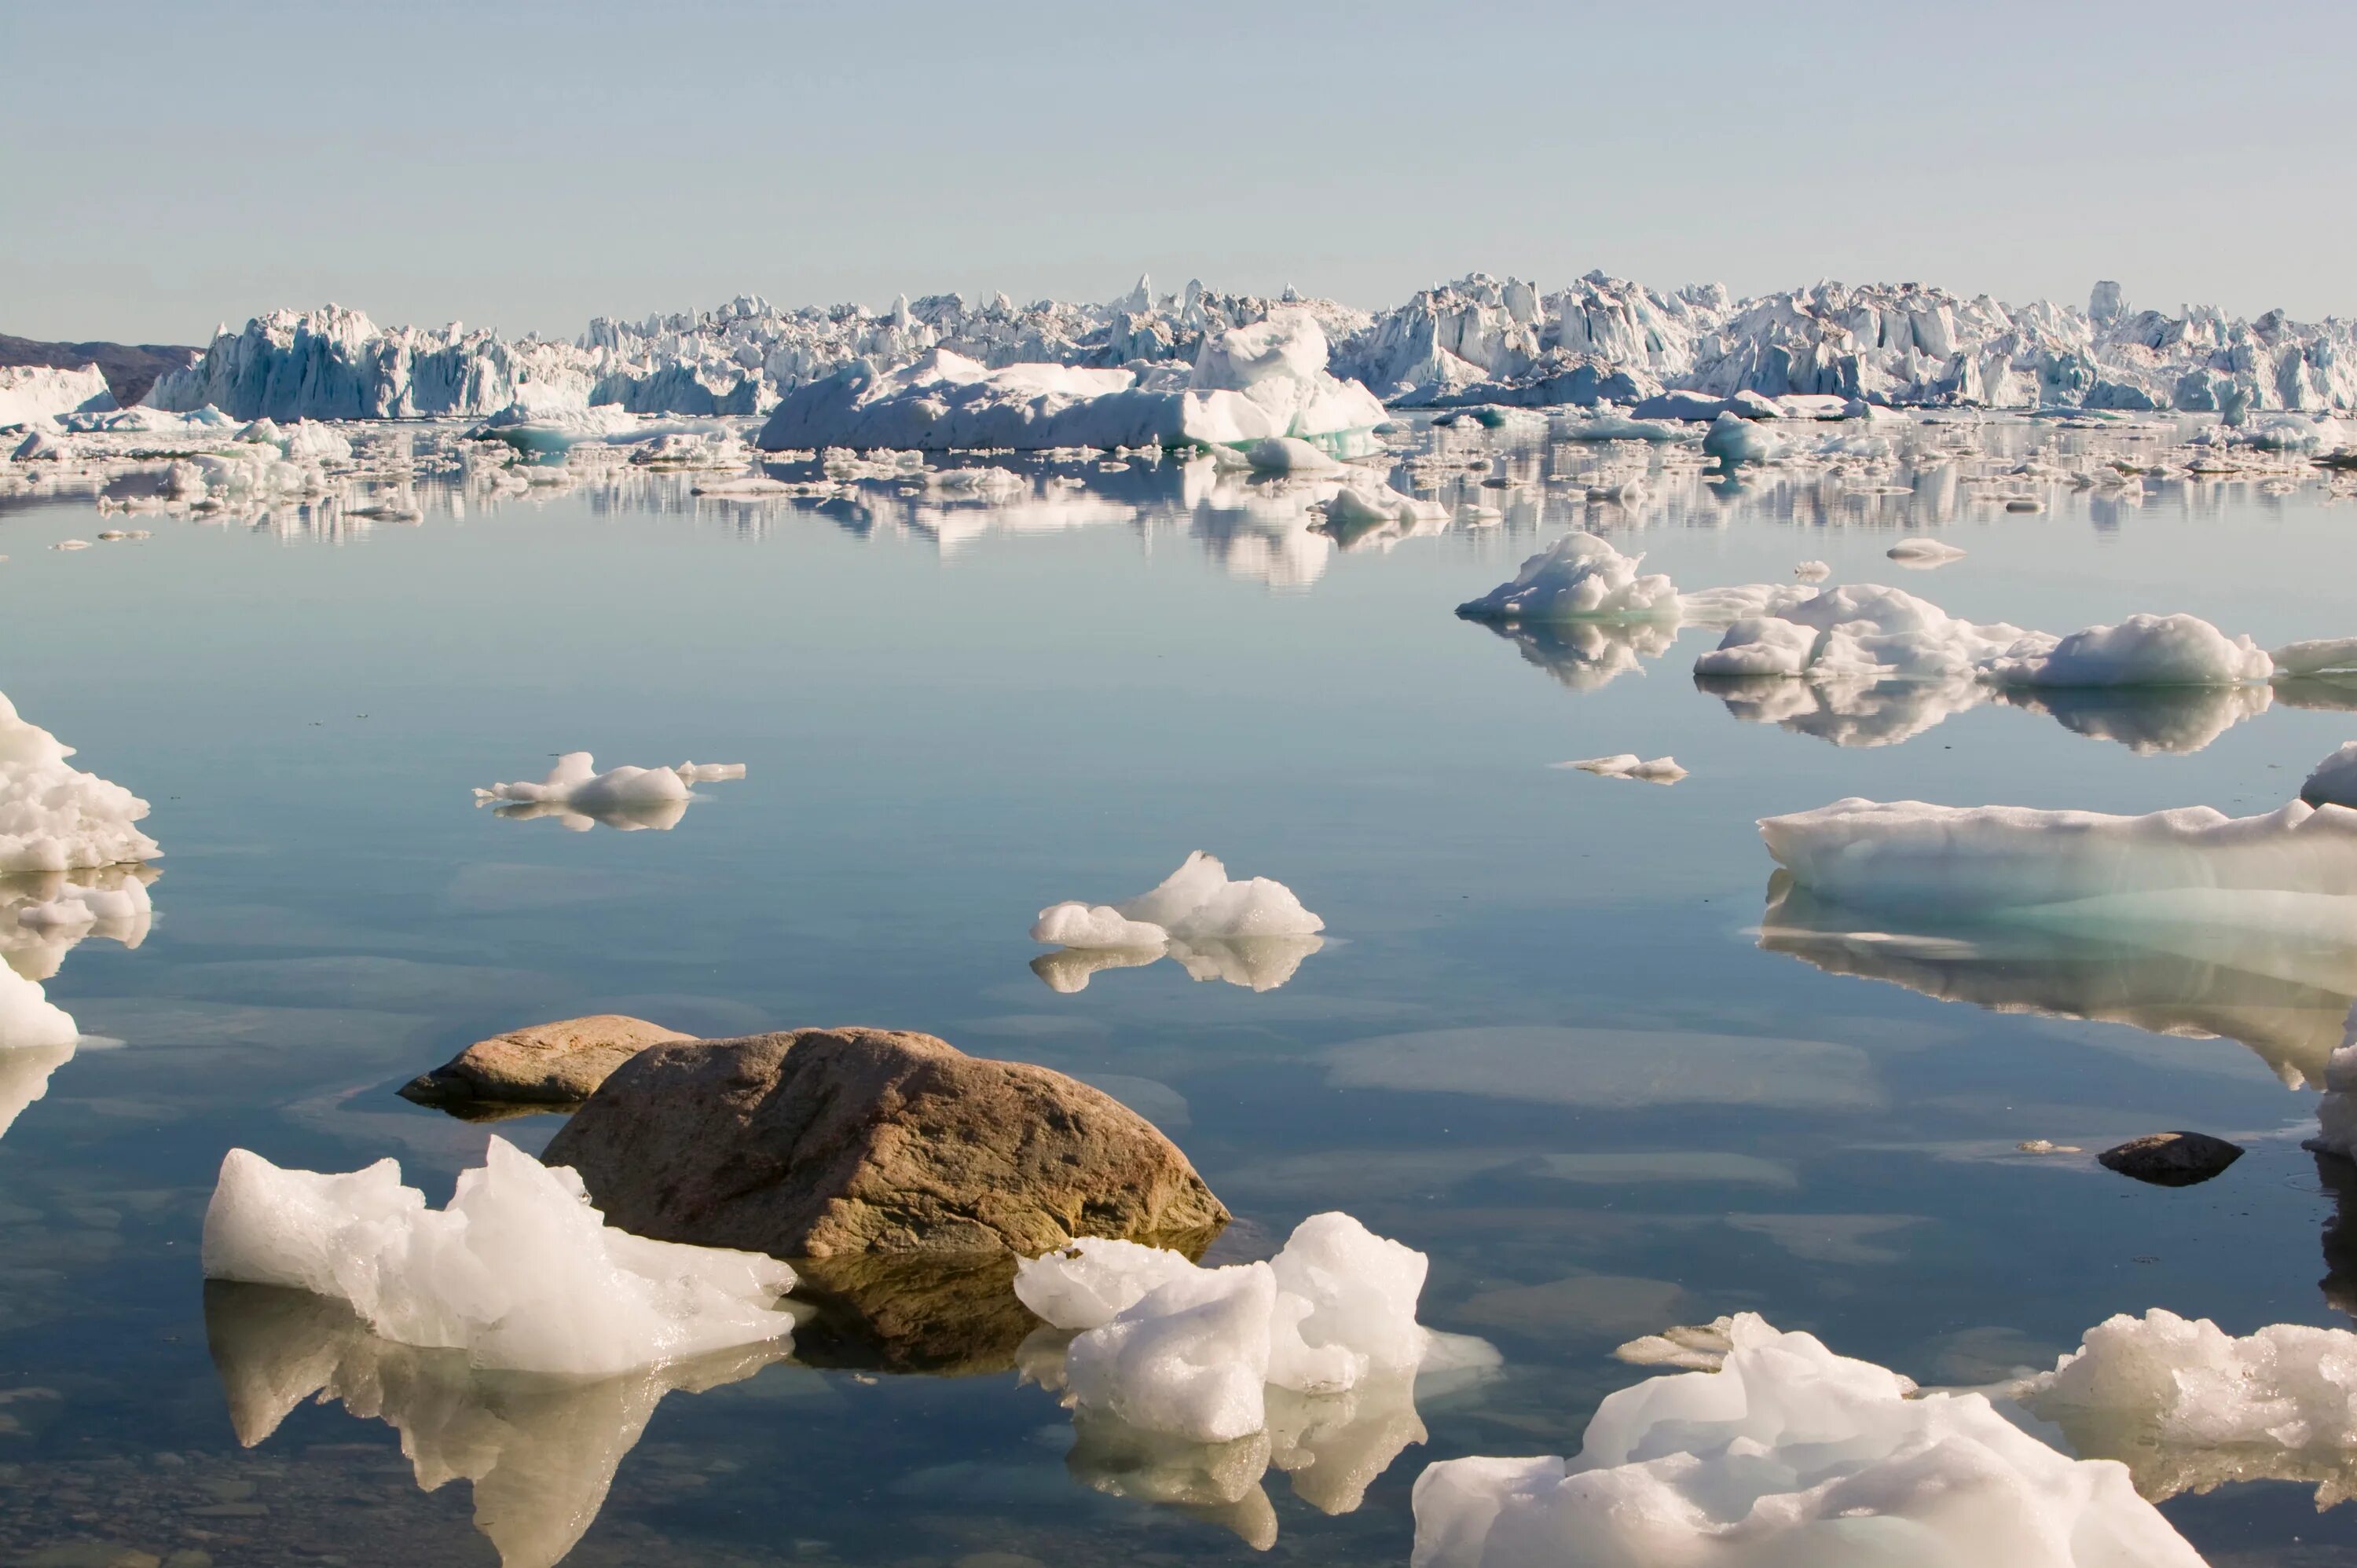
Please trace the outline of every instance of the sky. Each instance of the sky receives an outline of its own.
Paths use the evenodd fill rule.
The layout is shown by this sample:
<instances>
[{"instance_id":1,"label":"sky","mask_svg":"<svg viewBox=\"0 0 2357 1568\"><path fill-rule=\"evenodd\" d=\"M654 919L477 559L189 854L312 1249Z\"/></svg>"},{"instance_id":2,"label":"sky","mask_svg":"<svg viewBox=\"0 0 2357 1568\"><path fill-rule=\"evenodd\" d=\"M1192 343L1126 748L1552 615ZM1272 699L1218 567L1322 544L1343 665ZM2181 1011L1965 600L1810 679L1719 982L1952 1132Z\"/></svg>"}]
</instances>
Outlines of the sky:
<instances>
[{"instance_id":1,"label":"sky","mask_svg":"<svg viewBox=\"0 0 2357 1568\"><path fill-rule=\"evenodd\" d=\"M0 0L10 65L0 102L0 331L44 338L197 342L262 310L340 302L386 323L479 325L574 338L591 317L706 307L746 292L790 306L942 292L1108 299L1150 271L1157 285L1326 295L1373 308L1475 269L1554 286L1597 267L1661 287L1718 280L1740 295L1834 276L2083 303L2094 278L2121 279L2133 305L2357 315L2349 62L2357 56L2357 5L2279 4L2258 13L2181 4L1781 5L1098 4L873 0L856 5L382 3L40 5Z\"/></svg>"}]
</instances>

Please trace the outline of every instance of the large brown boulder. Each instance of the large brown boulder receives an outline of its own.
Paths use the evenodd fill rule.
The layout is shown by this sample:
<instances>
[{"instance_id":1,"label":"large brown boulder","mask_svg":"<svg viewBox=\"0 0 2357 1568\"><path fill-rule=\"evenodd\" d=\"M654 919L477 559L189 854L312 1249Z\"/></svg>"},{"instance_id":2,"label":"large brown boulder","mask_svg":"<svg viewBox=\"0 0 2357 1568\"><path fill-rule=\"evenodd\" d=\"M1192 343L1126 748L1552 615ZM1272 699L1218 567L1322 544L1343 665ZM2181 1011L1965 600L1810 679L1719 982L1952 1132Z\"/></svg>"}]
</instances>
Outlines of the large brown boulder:
<instances>
[{"instance_id":1,"label":"large brown boulder","mask_svg":"<svg viewBox=\"0 0 2357 1568\"><path fill-rule=\"evenodd\" d=\"M627 1015L598 1015L533 1026L475 1043L440 1068L414 1079L398 1092L414 1101L468 1113L479 1108L569 1106L587 1101L615 1069L651 1046L693 1039L691 1036Z\"/></svg>"},{"instance_id":2,"label":"large brown boulder","mask_svg":"<svg viewBox=\"0 0 2357 1568\"><path fill-rule=\"evenodd\" d=\"M1229 1218L1183 1155L1147 1122L1103 1092L1042 1067L970 1057L932 1036L865 1028L812 1029L734 1039L655 1046L622 1065L548 1144L544 1160L575 1168L611 1224L657 1239L822 1259L869 1252L1040 1253L1085 1235L1198 1245Z\"/></svg>"}]
</instances>

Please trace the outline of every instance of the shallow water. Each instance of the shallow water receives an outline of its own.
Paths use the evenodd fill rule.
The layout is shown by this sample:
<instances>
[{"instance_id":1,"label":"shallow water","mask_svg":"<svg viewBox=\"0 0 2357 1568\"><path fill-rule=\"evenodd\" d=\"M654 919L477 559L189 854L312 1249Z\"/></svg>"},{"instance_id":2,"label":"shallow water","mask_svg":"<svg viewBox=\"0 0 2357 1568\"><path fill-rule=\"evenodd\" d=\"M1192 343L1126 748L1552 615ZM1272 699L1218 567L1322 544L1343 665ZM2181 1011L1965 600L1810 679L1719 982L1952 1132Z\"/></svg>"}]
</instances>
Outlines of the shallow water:
<instances>
[{"instance_id":1,"label":"shallow water","mask_svg":"<svg viewBox=\"0 0 2357 1568\"><path fill-rule=\"evenodd\" d=\"M2352 730L2329 687L2224 712L2213 699L1940 709L1902 690L1829 704L1695 689L1686 667L1715 634L1689 628L1667 649L1503 636L1450 615L1570 522L1596 528L1687 588L1787 577L1801 558L1926 596L1959 616L2064 630L2142 609L2191 611L2267 645L2352 631L2357 511L2310 483L2275 496L2250 480L2157 484L2141 506L2043 485L2044 511L2007 512L1941 467L1902 473L1903 497L1815 474L1717 487L1679 467L1633 508L1577 500L1574 472L1611 479L1655 456L1451 430L1426 446L1494 459L1439 492L1500 507L1501 522L1340 550L1254 488L1140 462L1006 507L943 504L876 485L860 501L727 503L691 496L694 476L621 474L510 499L420 483L421 525L371 527L317 508L221 523L144 516L151 539L50 553L104 526L87 496L0 500L0 688L92 770L147 796L165 856L145 943L82 942L48 988L108 1049L85 1044L0 1140L0 1555L91 1541L231 1562L470 1563L541 1561L594 1512L570 1563L1053 1563L1247 1560L1256 1541L1305 1561L1405 1562L1414 1477L1441 1456L1571 1451L1598 1397L1642 1375L1609 1356L1631 1336L1746 1308L1930 1382L1980 1382L2061 1353L2105 1315L2162 1305L2243 1333L2272 1321L2342 1325L2357 1272L2329 1177L2298 1145L2350 996L2327 984L2081 948L1975 959L1760 929L1771 868L1752 820L1855 795L2136 811L2190 803L2266 811ZM1013 1367L1024 1325L985 1282L963 1337L883 1348L813 1327L794 1360L675 1369L669 1384L551 1389L382 1346L303 1303L201 1286L195 1242L222 1152L344 1170L393 1153L437 1201L492 1130L405 1104L392 1089L468 1041L531 1020L627 1012L708 1035L854 1021L913 1029L1095 1079L1168 1130L1238 1216L1221 1254L1265 1253L1305 1214L1338 1206L1433 1256L1423 1320L1495 1343L1505 1374L1417 1390L1424 1433L1341 1514L1311 1465L1248 1488L1254 1455L1197 1456L1192 1508L1116 1438L1090 1435ZM1327 920L1327 941L1259 992L1159 963L1045 984L1025 931L1043 904L1134 894L1198 847L1290 885ZM468 794L580 747L615 763L746 762L664 832L500 819ZM2213 1562L2333 1562L2357 1544L2357 1508L2317 1511L2309 1487L2255 1481L2163 1504ZM2251 1152L2220 1180L2170 1191L2014 1146L2034 1137L2086 1148L2179 1125L2234 1137ZM1923 435L2018 457L2122 436L2019 424ZM1675 755L1692 776L1667 789L1548 766L1613 751ZM304 1355L342 1357L351 1405L298 1403L263 1434ZM1910 522L1970 551L1935 574L1883 559ZM495 1129L536 1149L556 1123L533 1116Z\"/></svg>"}]
</instances>

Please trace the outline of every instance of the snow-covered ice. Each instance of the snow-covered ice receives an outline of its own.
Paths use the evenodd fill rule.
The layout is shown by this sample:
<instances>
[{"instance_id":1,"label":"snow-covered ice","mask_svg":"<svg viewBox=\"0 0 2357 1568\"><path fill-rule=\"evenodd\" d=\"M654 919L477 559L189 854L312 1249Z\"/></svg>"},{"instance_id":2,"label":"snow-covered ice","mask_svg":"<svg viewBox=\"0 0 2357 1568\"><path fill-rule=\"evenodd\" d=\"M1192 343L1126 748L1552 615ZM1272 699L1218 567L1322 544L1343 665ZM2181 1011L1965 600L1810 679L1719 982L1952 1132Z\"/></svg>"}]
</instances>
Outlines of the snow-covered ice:
<instances>
[{"instance_id":1,"label":"snow-covered ice","mask_svg":"<svg viewBox=\"0 0 2357 1568\"><path fill-rule=\"evenodd\" d=\"M281 1168L242 1148L229 1152L205 1218L201 1258L206 1277L291 1287L346 1300L377 1334L405 1344L465 1350L478 1366L596 1377L785 1337L793 1320L775 1305L795 1279L788 1265L757 1254L645 1240L605 1224L573 1170L548 1167L494 1136L482 1166L462 1173L448 1207L434 1211L390 1158L344 1176Z\"/></svg>"},{"instance_id":2,"label":"snow-covered ice","mask_svg":"<svg viewBox=\"0 0 2357 1568\"><path fill-rule=\"evenodd\" d=\"M1129 1426L1200 1444L1227 1443L1265 1429L1269 1385L1308 1395L1346 1392L1381 1375L1411 1372L1426 1358L1436 1338L1415 1320L1427 1264L1423 1253L1371 1233L1349 1215L1332 1211L1305 1219L1273 1260L1219 1268L1201 1268L1174 1251L1092 1238L1018 1265L1014 1287L1019 1299L1055 1328L1081 1331L1066 1351L1062 1372L1068 1404L1114 1417Z\"/></svg>"},{"instance_id":3,"label":"snow-covered ice","mask_svg":"<svg viewBox=\"0 0 2357 1568\"><path fill-rule=\"evenodd\" d=\"M568 829L586 832L594 822L626 829L674 827L693 798L690 784L743 779L745 765L683 763L674 767L650 768L626 765L598 773L592 754L584 751L563 754L544 780L499 783L474 790L477 805L506 802L501 814L522 817L555 816Z\"/></svg>"},{"instance_id":4,"label":"snow-covered ice","mask_svg":"<svg viewBox=\"0 0 2357 1568\"><path fill-rule=\"evenodd\" d=\"M1580 1453L1570 1458L1462 1458L1430 1466L1415 1485L1415 1568L1556 1568L1565 1563L1710 1563L1727 1568L2198 1568L2202 1560L2151 1504L2137 1496L2123 1466L2069 1458L2009 1422L1980 1393L1910 1395L1913 1385L1884 1368L1836 1356L1808 1334L1780 1333L1755 1314L1732 1318L1722 1369L1656 1377L1608 1396L1588 1423Z\"/></svg>"},{"instance_id":5,"label":"snow-covered ice","mask_svg":"<svg viewBox=\"0 0 2357 1568\"><path fill-rule=\"evenodd\" d=\"M0 874L68 871L156 859L161 853L155 842L133 825L147 816L149 804L117 784L68 766L65 759L75 753L48 732L22 719L5 694L0 694Z\"/></svg>"}]
</instances>

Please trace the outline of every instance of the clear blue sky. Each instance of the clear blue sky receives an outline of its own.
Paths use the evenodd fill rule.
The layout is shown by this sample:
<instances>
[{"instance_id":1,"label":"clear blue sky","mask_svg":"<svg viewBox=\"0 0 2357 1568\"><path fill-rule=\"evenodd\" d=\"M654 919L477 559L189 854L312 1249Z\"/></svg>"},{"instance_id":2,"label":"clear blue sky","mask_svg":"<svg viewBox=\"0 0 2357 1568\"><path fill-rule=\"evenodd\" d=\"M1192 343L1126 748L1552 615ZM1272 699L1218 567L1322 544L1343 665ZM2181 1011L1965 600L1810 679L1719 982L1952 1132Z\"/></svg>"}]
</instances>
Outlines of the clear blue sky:
<instances>
[{"instance_id":1,"label":"clear blue sky","mask_svg":"<svg viewBox=\"0 0 2357 1568\"><path fill-rule=\"evenodd\" d=\"M1743 293L1824 277L1914 279L2011 298L2083 299L2095 276L2120 277L2133 303L2357 314L2357 177L2352 177L2357 5L1238 5L1223 4L450 5L6 5L5 91L0 94L0 332L188 342L264 308L339 300L386 322L468 322L572 337L593 313L636 317L759 292L780 303L887 302L897 290L1108 298L1150 269L1159 287L1300 288L1373 306L1474 268L1557 285L1595 266L1663 286L1715 278Z\"/></svg>"}]
</instances>

